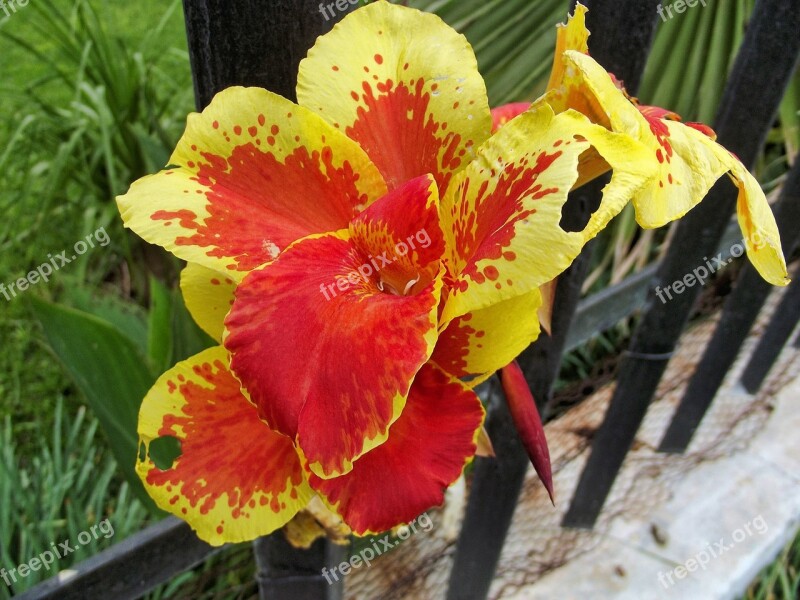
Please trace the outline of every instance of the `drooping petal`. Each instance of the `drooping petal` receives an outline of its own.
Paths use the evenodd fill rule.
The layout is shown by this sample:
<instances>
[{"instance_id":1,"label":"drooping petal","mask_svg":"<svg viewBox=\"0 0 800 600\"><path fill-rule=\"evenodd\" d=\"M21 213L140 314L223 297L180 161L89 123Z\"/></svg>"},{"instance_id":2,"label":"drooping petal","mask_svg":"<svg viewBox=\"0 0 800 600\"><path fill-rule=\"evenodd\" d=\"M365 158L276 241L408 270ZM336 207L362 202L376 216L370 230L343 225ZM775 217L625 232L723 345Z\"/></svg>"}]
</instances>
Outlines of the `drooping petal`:
<instances>
[{"instance_id":1,"label":"drooping petal","mask_svg":"<svg viewBox=\"0 0 800 600\"><path fill-rule=\"evenodd\" d=\"M261 270L250 273L238 288L233 308L226 320L227 335L224 344L232 352L232 368L269 425L296 440L314 472L326 478L348 472L357 458L385 441L389 425L400 415L413 377L431 354L437 335L437 308L441 291L440 274L410 296L396 295L387 290L381 291L379 274L375 274L367 257L357 250L344 232L308 238L295 244Z\"/></svg>"},{"instance_id":2,"label":"drooping petal","mask_svg":"<svg viewBox=\"0 0 800 600\"><path fill-rule=\"evenodd\" d=\"M681 217L698 204L722 174L728 173L739 189L737 212L747 245L748 257L766 280L777 285L785 285L787 273L775 222L765 197L759 186L739 160L714 141L716 136L709 127L698 123L680 123L676 114L658 107L634 105L612 76L592 59L581 52L565 51L563 60L571 66L577 90L569 98L589 97L601 107L612 130L630 135L646 146L655 158L659 170L656 178L633 197L637 221L645 228L659 227Z\"/></svg>"},{"instance_id":3,"label":"drooping petal","mask_svg":"<svg viewBox=\"0 0 800 600\"><path fill-rule=\"evenodd\" d=\"M226 275L194 263L188 263L181 273L180 286L186 307L197 324L216 341L221 342L224 328L224 319L233 304L236 282Z\"/></svg>"},{"instance_id":4,"label":"drooping petal","mask_svg":"<svg viewBox=\"0 0 800 600\"><path fill-rule=\"evenodd\" d=\"M701 201L719 178L728 172L739 190L737 211L741 227L747 243L748 257L766 280L775 285L786 285L787 271L781 249L777 227L765 196L757 182L737 158L713 140L713 132L698 124L684 124L675 120L671 113L662 113L649 106L643 112L632 104L604 70L589 57L579 53L567 52L566 57L583 79L585 92L596 97L608 114L611 128L615 131L629 134L647 147L659 170L656 178L633 196L637 222L645 228L659 227L683 216Z\"/></svg>"},{"instance_id":5,"label":"drooping petal","mask_svg":"<svg viewBox=\"0 0 800 600\"><path fill-rule=\"evenodd\" d=\"M739 191L737 201L737 217L744 239L748 258L764 279L773 285L784 286L789 284L788 272L776 222L763 191L757 181L738 159L731 155L730 171L729 175Z\"/></svg>"},{"instance_id":6,"label":"drooping petal","mask_svg":"<svg viewBox=\"0 0 800 600\"><path fill-rule=\"evenodd\" d=\"M445 189L452 174L463 168L472 158L475 150L490 135L491 119L484 83L478 71L475 56L467 40L434 15L384 2L375 2L348 15L329 33L320 37L300 65L297 93L299 103L315 112L360 144L380 170L390 189L423 174L432 173L441 191Z\"/></svg>"},{"instance_id":7,"label":"drooping petal","mask_svg":"<svg viewBox=\"0 0 800 600\"><path fill-rule=\"evenodd\" d=\"M550 454L540 416L535 401L522 371L515 360L502 370L502 383L509 409L520 437L537 474L547 490L552 502L554 502L553 484Z\"/></svg>"},{"instance_id":8,"label":"drooping petal","mask_svg":"<svg viewBox=\"0 0 800 600\"><path fill-rule=\"evenodd\" d=\"M572 110L556 115L546 103L510 121L480 149L478 158L456 177L442 201L442 222L448 244L448 272L455 279L449 282L451 289L442 317L443 322L502 300L526 293L551 280L568 267L586 242L623 208L633 194L645 184L652 175L654 167L646 158L645 149L628 136L613 134ZM604 190L602 203L582 232L567 232L560 227L561 211L570 190L577 181L579 158L592 146L614 168L614 175Z\"/></svg>"},{"instance_id":9,"label":"drooping petal","mask_svg":"<svg viewBox=\"0 0 800 600\"><path fill-rule=\"evenodd\" d=\"M428 363L420 370L411 389L406 407L398 420L393 424L387 441L358 460L349 474L325 480L309 473L309 482L343 518L356 534L363 535L387 530L402 523L408 523L424 511L443 502L445 489L457 479L476 452L476 442L484 417L484 410L477 396L464 385Z\"/></svg>"},{"instance_id":10,"label":"drooping petal","mask_svg":"<svg viewBox=\"0 0 800 600\"><path fill-rule=\"evenodd\" d=\"M273 431L258 418L257 409L241 394L239 384L228 369L228 355L222 347L216 347L205 351L179 364L160 377L143 401L139 419L139 436L146 450L154 440L169 437L181 440L181 454L169 468L159 469L147 455L139 458L136 469L149 493L160 507L188 522L202 539L213 545L250 540L269 533L282 526L307 504L312 495L291 440Z\"/></svg>"},{"instance_id":11,"label":"drooping petal","mask_svg":"<svg viewBox=\"0 0 800 600\"><path fill-rule=\"evenodd\" d=\"M344 228L357 213L387 191L380 175L360 147L315 114L263 89L253 88L229 88L218 94L202 113L189 115L187 128L170 161L178 167L135 181L128 193L117 200L125 224L150 243L161 245L182 259L224 272L247 272L271 260L290 243L305 236Z\"/></svg>"},{"instance_id":12,"label":"drooping petal","mask_svg":"<svg viewBox=\"0 0 800 600\"><path fill-rule=\"evenodd\" d=\"M431 360L449 374L457 378L470 378L467 383L472 388L513 360L538 337L540 331L538 311L543 299L538 288L530 292L453 319L440 335Z\"/></svg>"}]
</instances>

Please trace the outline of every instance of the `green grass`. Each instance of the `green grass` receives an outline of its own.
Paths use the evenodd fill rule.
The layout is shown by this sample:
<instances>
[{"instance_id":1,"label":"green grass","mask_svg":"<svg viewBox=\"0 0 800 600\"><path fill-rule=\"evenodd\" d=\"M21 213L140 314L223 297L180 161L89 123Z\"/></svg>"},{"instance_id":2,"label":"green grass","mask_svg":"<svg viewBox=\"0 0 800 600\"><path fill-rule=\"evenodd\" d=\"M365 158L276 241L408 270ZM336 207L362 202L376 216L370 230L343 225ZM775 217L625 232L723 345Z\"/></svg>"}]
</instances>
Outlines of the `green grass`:
<instances>
[{"instance_id":1,"label":"green grass","mask_svg":"<svg viewBox=\"0 0 800 600\"><path fill-rule=\"evenodd\" d=\"M18 593L70 566L88 558L140 529L147 515L145 508L133 498L126 483L118 483L116 476L116 463L99 439L98 422L82 408L72 416L66 413L63 400L59 398L53 402L43 402L39 409L52 412L53 422L51 431L39 424L18 424L7 416L0 426L0 565L9 571L63 542L70 542L70 547L75 546L81 535L108 517L110 526L94 530L98 534L74 552L61 559L56 558L51 570L37 570L10 583L14 593ZM25 454L20 453L17 440L21 431L31 435ZM9 588L0 581L0 598L9 598Z\"/></svg>"},{"instance_id":2,"label":"green grass","mask_svg":"<svg viewBox=\"0 0 800 600\"><path fill-rule=\"evenodd\" d=\"M25 300L33 295L59 300L65 287L85 282L93 291L105 287L115 294L145 279L143 271L131 273L122 263L141 264L122 226L112 199L134 179L163 165L192 105L191 83L180 2L151 0L134 3L107 0L92 3L93 11L77 11L74 0L38 0L0 23L0 96L4 109L0 121L0 211L4 216L0 231L0 283L11 283L100 226L107 227L112 243L94 251L10 302L0 295L0 331L6 344L0 354L0 416L12 413L20 424L49 418L37 408L32 398L50 399L63 392L69 404L77 395L50 354L44 350L38 325L31 319Z\"/></svg>"},{"instance_id":3,"label":"green grass","mask_svg":"<svg viewBox=\"0 0 800 600\"><path fill-rule=\"evenodd\" d=\"M751 585L742 600L797 600L800 596L800 530L793 541L785 547L774 562L765 568Z\"/></svg>"}]
</instances>

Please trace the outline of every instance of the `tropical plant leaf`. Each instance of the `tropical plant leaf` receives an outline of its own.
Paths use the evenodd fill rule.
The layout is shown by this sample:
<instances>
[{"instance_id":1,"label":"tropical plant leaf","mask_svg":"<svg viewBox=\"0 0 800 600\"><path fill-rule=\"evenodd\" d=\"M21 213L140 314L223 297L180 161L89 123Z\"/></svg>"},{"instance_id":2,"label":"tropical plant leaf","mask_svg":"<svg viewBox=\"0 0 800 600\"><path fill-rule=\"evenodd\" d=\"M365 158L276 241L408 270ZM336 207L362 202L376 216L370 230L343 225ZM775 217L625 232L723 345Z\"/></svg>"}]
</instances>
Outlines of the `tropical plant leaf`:
<instances>
[{"instance_id":1,"label":"tropical plant leaf","mask_svg":"<svg viewBox=\"0 0 800 600\"><path fill-rule=\"evenodd\" d=\"M134 469L138 447L137 424L139 408L142 400L156 378L134 343L108 322L97 317L71 308L34 299L32 303L34 314L42 324L47 341L84 396L100 423L122 471L137 496L155 515L158 511L145 491Z\"/></svg>"}]
</instances>

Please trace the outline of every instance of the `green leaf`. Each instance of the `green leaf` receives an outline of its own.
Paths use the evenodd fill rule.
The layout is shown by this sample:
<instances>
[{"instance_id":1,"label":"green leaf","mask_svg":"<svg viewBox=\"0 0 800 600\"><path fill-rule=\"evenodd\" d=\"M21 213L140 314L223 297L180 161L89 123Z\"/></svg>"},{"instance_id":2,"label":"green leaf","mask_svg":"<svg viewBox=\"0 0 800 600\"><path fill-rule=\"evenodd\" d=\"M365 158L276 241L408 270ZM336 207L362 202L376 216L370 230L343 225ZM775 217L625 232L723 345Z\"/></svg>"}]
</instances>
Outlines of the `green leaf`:
<instances>
[{"instance_id":1,"label":"green leaf","mask_svg":"<svg viewBox=\"0 0 800 600\"><path fill-rule=\"evenodd\" d=\"M100 422L115 456L124 475L139 498L153 514L160 514L144 489L134 469L138 447L137 422L141 401L155 380L155 376L150 370L135 344L109 323L95 316L71 308L32 299L34 314L42 324L47 340L56 355L81 391Z\"/></svg>"},{"instance_id":2,"label":"green leaf","mask_svg":"<svg viewBox=\"0 0 800 600\"><path fill-rule=\"evenodd\" d=\"M152 364L159 373L164 371L174 364L171 360L172 350L171 322L172 300L171 294L167 287L151 275L150 280L150 311L148 321L148 355Z\"/></svg>"},{"instance_id":3,"label":"green leaf","mask_svg":"<svg viewBox=\"0 0 800 600\"><path fill-rule=\"evenodd\" d=\"M126 337L132 341L140 354L144 355L147 351L148 335L146 318L143 308L112 295L97 295L88 286L77 283L72 285L65 285L62 303L78 310L95 316L115 327Z\"/></svg>"}]
</instances>

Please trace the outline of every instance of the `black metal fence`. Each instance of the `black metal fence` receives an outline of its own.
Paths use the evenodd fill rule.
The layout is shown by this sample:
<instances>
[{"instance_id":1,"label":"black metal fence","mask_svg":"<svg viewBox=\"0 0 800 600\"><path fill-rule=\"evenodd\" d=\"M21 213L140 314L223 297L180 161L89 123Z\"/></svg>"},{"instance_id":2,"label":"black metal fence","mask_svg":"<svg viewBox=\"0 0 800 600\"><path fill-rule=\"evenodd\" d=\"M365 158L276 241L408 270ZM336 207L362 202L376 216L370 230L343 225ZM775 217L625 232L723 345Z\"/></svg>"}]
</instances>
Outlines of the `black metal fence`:
<instances>
[{"instance_id":1,"label":"black metal fence","mask_svg":"<svg viewBox=\"0 0 800 600\"><path fill-rule=\"evenodd\" d=\"M702 264L703 258L728 250L737 236L730 223L736 197L734 187L720 181L705 200L682 221L663 261L581 302L580 292L593 250L592 242L558 281L552 328L554 336L542 336L519 359L542 414L547 416L563 353L641 309L641 318L619 372L616 390L562 525L590 529L596 521L698 297L700 287L690 288L667 304L655 302L654 288L682 278L688 265ZM297 64L318 35L334 25L319 18L317 2L309 0L184 0L198 108L205 106L216 91L233 84L260 85L293 99ZM720 141L750 167L755 162L800 55L800 7L797 0L758 0L714 124ZM497 457L476 459L472 489L455 556L447 596L448 600L479 600L487 596L528 467L528 459L503 402L492 393L487 426ZM137 598L217 552L197 539L187 525L171 517L74 568L68 578L54 578L19 596L25 599ZM659 448L663 452L684 452L741 347L771 288L748 264L724 306L719 323ZM656 27L658 0L583 1L588 4L591 54L635 92ZM309 551L294 550L277 535L254 544L262 599L341 599L343 586L324 583L320 570L340 563L342 551L320 539ZM742 375L747 390L756 391L800 319L800 283L793 281ZM775 212L787 258L800 244L800 159L787 178ZM599 201L602 180L576 191L565 209L564 227L581 228Z\"/></svg>"}]
</instances>

